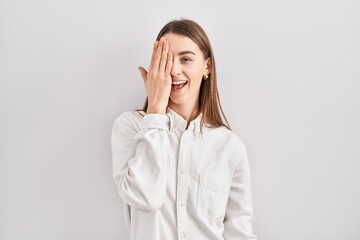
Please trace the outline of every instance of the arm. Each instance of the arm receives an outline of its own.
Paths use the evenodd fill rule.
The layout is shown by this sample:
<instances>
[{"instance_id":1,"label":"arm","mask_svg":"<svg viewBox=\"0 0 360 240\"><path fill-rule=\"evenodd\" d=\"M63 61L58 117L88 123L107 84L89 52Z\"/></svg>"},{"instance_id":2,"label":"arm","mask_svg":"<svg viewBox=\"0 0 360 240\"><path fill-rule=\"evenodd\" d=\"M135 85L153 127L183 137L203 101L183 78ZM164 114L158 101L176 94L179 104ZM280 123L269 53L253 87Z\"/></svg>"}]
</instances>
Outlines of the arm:
<instances>
[{"instance_id":1,"label":"arm","mask_svg":"<svg viewBox=\"0 0 360 240\"><path fill-rule=\"evenodd\" d=\"M256 236L252 233L252 204L250 182L250 171L248 161L246 148L244 147L240 154L237 154L238 158L235 168L226 211L224 222L224 231L223 235L225 239L230 240L256 240Z\"/></svg>"},{"instance_id":2,"label":"arm","mask_svg":"<svg viewBox=\"0 0 360 240\"><path fill-rule=\"evenodd\" d=\"M168 143L169 119L166 114L166 110L168 103L171 90L171 84L172 54L169 50L169 42L164 38L162 38L154 43L153 52L148 73L143 67L139 67L144 82L148 97L148 104L147 115L144 116L140 131L138 132L127 116L123 114L114 123L111 140L112 144L113 176L118 189L119 194L127 204L138 210L148 212L154 211L162 206L166 195L166 166Z\"/></svg>"},{"instance_id":3,"label":"arm","mask_svg":"<svg viewBox=\"0 0 360 240\"><path fill-rule=\"evenodd\" d=\"M169 119L167 115L159 114L148 114L144 116L140 131L138 132L128 116L124 113L114 123L111 138L113 175L119 194L126 203L132 207L145 212L151 212L161 207L164 201L166 193L166 178L167 176L166 169L168 142L168 127Z\"/></svg>"}]
</instances>

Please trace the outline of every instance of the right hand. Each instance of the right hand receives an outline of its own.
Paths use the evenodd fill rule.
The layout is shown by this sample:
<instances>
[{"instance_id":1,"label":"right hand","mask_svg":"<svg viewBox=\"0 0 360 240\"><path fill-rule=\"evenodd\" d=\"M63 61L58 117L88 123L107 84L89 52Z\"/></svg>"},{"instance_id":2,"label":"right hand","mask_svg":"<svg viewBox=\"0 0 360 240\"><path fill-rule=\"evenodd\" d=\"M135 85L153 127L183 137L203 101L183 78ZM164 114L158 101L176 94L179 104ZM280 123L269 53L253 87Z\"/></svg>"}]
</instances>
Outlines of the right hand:
<instances>
[{"instance_id":1,"label":"right hand","mask_svg":"<svg viewBox=\"0 0 360 240\"><path fill-rule=\"evenodd\" d=\"M156 41L154 44L152 56L150 66L147 72L141 65L139 68L142 78L144 82L148 97L148 107L146 113L151 113L166 114L166 109L168 105L169 97L170 97L172 80L171 75L171 71L173 62L173 58L172 54L169 50L169 43L166 39L162 37L160 41Z\"/></svg>"}]
</instances>

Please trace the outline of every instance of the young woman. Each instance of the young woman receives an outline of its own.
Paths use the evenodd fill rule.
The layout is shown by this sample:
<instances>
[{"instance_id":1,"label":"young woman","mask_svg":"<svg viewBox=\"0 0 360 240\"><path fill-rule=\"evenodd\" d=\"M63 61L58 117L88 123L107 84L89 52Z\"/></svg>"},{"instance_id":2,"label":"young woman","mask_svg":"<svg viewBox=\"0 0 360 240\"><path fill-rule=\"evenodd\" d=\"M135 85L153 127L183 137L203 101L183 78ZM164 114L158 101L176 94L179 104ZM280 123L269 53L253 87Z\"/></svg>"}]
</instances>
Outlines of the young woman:
<instances>
[{"instance_id":1,"label":"young woman","mask_svg":"<svg viewBox=\"0 0 360 240\"><path fill-rule=\"evenodd\" d=\"M213 239L231 239L252 240L256 239L252 231L252 208L250 182L250 173L246 149L239 137L231 131L221 108L217 87L217 81L214 55L207 35L199 25L192 20L182 19L169 22L161 30L154 45L149 70L139 67L147 93L147 99L143 110L124 112L114 122L112 133L113 175L118 191L124 202L125 218L132 240Z\"/></svg>"}]
</instances>

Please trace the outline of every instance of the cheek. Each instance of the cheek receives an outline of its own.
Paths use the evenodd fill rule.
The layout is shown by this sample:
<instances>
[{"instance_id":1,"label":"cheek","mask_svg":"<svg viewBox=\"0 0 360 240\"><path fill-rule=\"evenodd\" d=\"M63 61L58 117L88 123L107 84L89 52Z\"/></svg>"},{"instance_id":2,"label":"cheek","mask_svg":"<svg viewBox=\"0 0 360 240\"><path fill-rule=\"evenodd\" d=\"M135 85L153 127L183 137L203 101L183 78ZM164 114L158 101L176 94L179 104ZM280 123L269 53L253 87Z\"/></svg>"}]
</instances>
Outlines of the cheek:
<instances>
[{"instance_id":1,"label":"cheek","mask_svg":"<svg viewBox=\"0 0 360 240\"><path fill-rule=\"evenodd\" d=\"M185 67L183 71L184 71L189 78L193 81L198 81L202 80L202 78L203 72L201 66L195 64L190 66Z\"/></svg>"}]
</instances>

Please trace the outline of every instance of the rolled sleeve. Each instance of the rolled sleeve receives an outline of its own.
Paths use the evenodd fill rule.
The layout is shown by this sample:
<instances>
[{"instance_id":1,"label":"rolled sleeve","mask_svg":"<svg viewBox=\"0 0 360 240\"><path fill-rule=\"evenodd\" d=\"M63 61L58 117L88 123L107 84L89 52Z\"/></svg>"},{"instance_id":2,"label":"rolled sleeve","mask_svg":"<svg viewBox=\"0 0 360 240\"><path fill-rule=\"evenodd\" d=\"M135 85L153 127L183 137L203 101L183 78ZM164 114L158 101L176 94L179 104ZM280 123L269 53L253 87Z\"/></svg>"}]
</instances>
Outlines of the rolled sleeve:
<instances>
[{"instance_id":1,"label":"rolled sleeve","mask_svg":"<svg viewBox=\"0 0 360 240\"><path fill-rule=\"evenodd\" d=\"M169 116L160 114L146 114L143 118L142 129L163 129L168 131L169 129L169 125L170 119L169 121Z\"/></svg>"}]
</instances>

